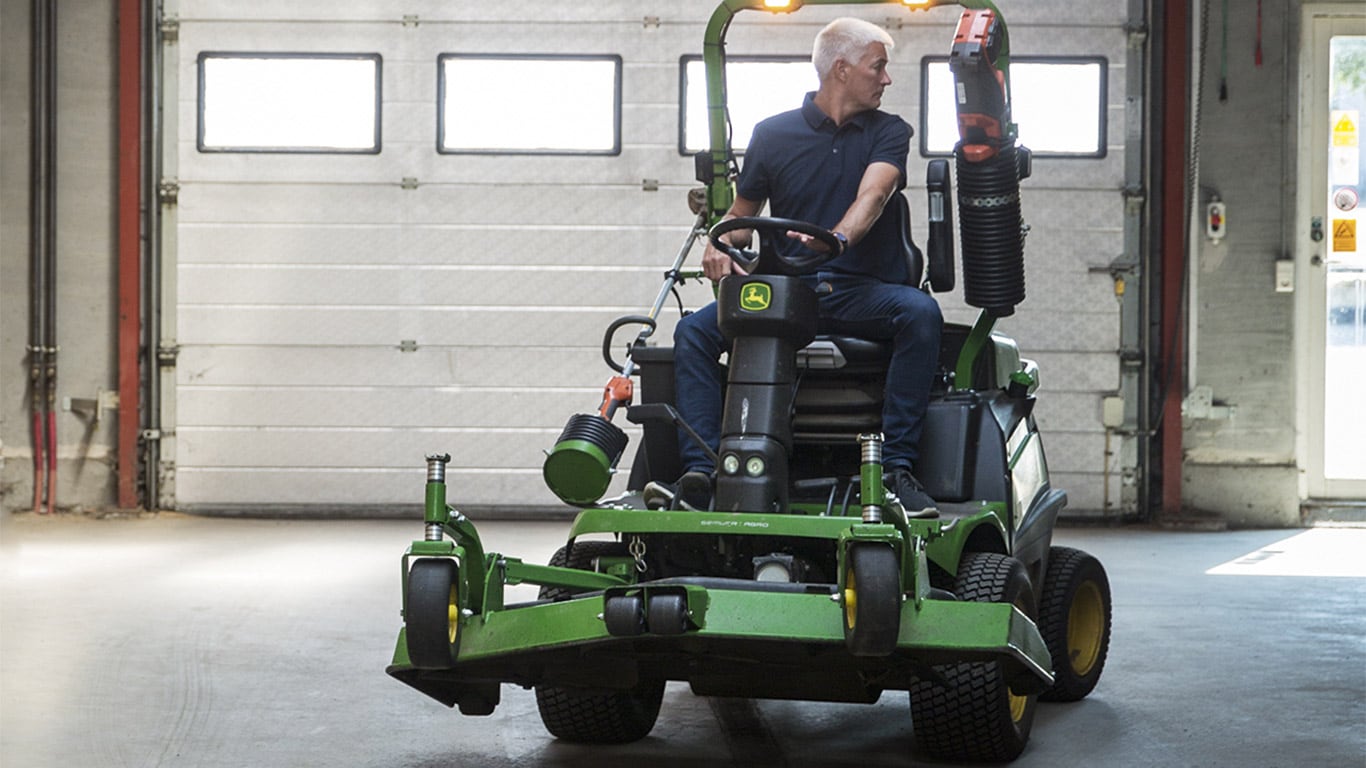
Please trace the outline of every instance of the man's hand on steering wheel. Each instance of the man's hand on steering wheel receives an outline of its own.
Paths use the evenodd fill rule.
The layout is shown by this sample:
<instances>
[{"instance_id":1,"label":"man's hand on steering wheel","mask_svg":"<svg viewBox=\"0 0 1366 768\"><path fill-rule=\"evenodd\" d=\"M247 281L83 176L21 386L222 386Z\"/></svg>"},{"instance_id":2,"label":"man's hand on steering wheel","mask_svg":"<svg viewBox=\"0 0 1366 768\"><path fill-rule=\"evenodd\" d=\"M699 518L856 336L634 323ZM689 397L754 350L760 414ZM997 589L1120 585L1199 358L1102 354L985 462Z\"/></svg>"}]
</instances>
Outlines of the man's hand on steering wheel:
<instances>
[{"instance_id":1,"label":"man's hand on steering wheel","mask_svg":"<svg viewBox=\"0 0 1366 768\"><path fill-rule=\"evenodd\" d=\"M825 240L800 232L789 230L786 234L787 237L798 242L804 247L814 252L824 254L831 253L832 250Z\"/></svg>"},{"instance_id":2,"label":"man's hand on steering wheel","mask_svg":"<svg viewBox=\"0 0 1366 768\"><path fill-rule=\"evenodd\" d=\"M718 282L724 277L731 274L749 274L746 270L736 263L726 251L720 249L708 238L702 260L702 268L705 276L713 282ZM733 247L737 247L726 238L723 242Z\"/></svg>"},{"instance_id":3,"label":"man's hand on steering wheel","mask_svg":"<svg viewBox=\"0 0 1366 768\"><path fill-rule=\"evenodd\" d=\"M718 222L709 233L709 245L704 260L704 270L709 277L713 277L706 264L714 251L728 258L733 263L723 270L718 263L716 280L732 271L748 275L761 261L766 272L795 276L808 273L844 252L844 244L834 233L810 223L796 220L768 217L735 217ZM736 247L723 236L741 229L757 231L760 235L760 250L756 252ZM804 249L795 254L782 252L775 246L779 234L802 243Z\"/></svg>"}]
</instances>

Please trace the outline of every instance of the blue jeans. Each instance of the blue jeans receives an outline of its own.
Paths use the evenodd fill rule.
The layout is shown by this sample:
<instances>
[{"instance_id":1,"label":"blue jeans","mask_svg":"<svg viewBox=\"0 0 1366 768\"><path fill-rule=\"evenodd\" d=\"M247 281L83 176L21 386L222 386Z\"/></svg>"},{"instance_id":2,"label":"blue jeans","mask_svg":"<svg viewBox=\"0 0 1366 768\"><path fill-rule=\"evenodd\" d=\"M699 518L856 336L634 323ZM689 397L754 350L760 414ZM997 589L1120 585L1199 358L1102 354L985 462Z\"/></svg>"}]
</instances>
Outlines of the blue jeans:
<instances>
[{"instance_id":1,"label":"blue jeans","mask_svg":"<svg viewBox=\"0 0 1366 768\"><path fill-rule=\"evenodd\" d=\"M918 456L918 442L937 366L943 320L939 305L929 294L909 285L886 283L872 277L820 272L818 279L831 285L834 291L820 297L820 332L837 332L862 338L893 341L893 351L886 378L882 418L884 467L912 469ZM722 411L723 371L718 360L728 345L718 326L716 302L681 319L674 332L674 351L676 403L680 416L715 450L719 446ZM707 454L680 430L679 444L683 470L710 472L715 470Z\"/></svg>"}]
</instances>

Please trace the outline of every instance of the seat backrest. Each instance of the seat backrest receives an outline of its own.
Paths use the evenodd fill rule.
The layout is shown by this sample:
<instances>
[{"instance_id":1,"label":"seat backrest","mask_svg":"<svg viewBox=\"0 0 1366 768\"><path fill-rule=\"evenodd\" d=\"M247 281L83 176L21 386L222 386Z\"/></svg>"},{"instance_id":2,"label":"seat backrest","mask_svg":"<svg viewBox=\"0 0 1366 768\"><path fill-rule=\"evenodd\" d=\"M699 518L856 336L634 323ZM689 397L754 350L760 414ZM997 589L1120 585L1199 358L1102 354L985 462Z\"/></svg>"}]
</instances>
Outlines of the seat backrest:
<instances>
[{"instance_id":1,"label":"seat backrest","mask_svg":"<svg viewBox=\"0 0 1366 768\"><path fill-rule=\"evenodd\" d=\"M918 287L922 286L924 271L924 257L920 248L915 244L911 226L911 215L908 201L903 193L898 192L893 194L887 205L890 209L889 214L895 217L896 229L901 237L901 251L903 252L908 273L906 284Z\"/></svg>"}]
</instances>

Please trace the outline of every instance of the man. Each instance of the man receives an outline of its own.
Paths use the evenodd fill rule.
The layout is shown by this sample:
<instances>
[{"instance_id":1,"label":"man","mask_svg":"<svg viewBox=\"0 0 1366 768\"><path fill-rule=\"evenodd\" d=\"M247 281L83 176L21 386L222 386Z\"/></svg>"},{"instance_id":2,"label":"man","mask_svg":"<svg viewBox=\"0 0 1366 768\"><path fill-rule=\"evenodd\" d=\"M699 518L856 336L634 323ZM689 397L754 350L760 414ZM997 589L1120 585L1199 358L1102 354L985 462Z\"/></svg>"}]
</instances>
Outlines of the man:
<instances>
[{"instance_id":1,"label":"man","mask_svg":"<svg viewBox=\"0 0 1366 768\"><path fill-rule=\"evenodd\" d=\"M883 414L884 462L888 490L899 497L908 514L936 515L934 504L913 475L921 427L938 358L942 316L934 298L906 282L907 274L894 215L881 216L889 199L904 187L911 129L901 118L879 110L884 89L892 83L886 67L893 40L882 28L861 20L843 17L830 23L816 36L812 58L819 77L819 90L807 94L802 107L764 120L755 128L738 182L736 200L724 218L758 215L767 200L772 216L810 222L829 229L846 247L808 279L829 284L834 290L820 298L821 326L868 338L891 339L894 349L886 379ZM714 303L680 320L674 334L677 405L681 415L714 449L720 441L723 378L718 358L727 347L717 323ZM679 494L692 506L708 506L715 467L704 450L682 434L680 448L685 473L679 483ZM702 269L713 282L739 270L727 255L708 244ZM827 251L826 246L807 235L790 232L779 248ZM734 246L746 247L750 233L737 231L723 237Z\"/></svg>"}]
</instances>

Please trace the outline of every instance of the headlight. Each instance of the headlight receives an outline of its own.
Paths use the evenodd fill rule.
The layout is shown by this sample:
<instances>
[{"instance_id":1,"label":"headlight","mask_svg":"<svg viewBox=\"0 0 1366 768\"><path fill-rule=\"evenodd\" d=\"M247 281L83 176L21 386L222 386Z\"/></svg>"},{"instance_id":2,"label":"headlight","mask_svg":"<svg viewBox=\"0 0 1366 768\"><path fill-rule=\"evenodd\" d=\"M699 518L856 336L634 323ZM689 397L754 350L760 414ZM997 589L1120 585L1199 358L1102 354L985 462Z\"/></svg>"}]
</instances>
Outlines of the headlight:
<instances>
[{"instance_id":1,"label":"headlight","mask_svg":"<svg viewBox=\"0 0 1366 768\"><path fill-rule=\"evenodd\" d=\"M740 462L738 457L734 454L726 454L722 461L722 466L723 470L726 474L733 475L739 471Z\"/></svg>"}]
</instances>

